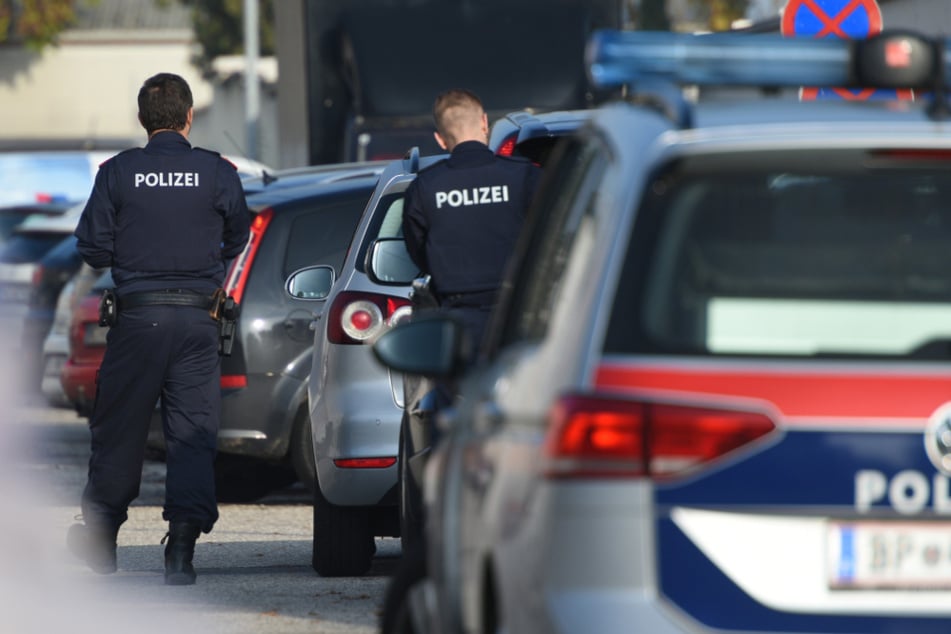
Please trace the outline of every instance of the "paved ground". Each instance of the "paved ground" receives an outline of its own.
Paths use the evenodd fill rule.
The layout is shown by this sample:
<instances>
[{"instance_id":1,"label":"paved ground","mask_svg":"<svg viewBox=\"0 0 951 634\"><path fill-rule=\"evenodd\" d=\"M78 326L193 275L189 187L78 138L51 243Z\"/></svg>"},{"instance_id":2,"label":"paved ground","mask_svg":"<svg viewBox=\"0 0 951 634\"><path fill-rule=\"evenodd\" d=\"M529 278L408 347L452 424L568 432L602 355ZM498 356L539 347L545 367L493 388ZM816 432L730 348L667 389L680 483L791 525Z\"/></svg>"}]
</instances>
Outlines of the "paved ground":
<instances>
[{"instance_id":1,"label":"paved ground","mask_svg":"<svg viewBox=\"0 0 951 634\"><path fill-rule=\"evenodd\" d=\"M160 515L165 466L158 462L148 462L144 471L142 492L119 536L119 573L102 577L89 571L66 552L64 536L76 513L88 456L88 431L84 421L67 410L31 406L8 409L0 438L0 498L5 502L0 521L0 632L13 634L63 631L96 634L151 634L278 633L376 633L383 592L400 556L398 540L380 539L373 569L365 578L323 579L310 569L312 508L302 490L292 488L269 496L257 504L220 506L221 519L212 533L199 539L195 559L199 582L193 587L167 587L163 585L161 540L166 526Z\"/></svg>"}]
</instances>

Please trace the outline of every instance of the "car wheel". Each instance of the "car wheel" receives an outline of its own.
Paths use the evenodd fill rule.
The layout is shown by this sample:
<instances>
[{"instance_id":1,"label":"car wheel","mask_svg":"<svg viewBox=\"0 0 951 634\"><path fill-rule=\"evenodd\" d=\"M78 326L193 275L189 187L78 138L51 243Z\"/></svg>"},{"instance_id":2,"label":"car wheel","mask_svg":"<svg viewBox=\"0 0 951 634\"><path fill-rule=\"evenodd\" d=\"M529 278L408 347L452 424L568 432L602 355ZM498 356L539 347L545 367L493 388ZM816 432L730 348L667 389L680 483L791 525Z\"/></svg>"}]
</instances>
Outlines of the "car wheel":
<instances>
[{"instance_id":1,"label":"car wheel","mask_svg":"<svg viewBox=\"0 0 951 634\"><path fill-rule=\"evenodd\" d=\"M289 449L292 466L298 478L308 491L313 492L316 486L316 466L312 435L312 430L306 408L302 408L296 418L292 432Z\"/></svg>"},{"instance_id":2,"label":"car wheel","mask_svg":"<svg viewBox=\"0 0 951 634\"><path fill-rule=\"evenodd\" d=\"M375 551L375 542L371 527L369 508L340 506L331 503L323 496L319 484L314 487L313 522L313 543L312 568L323 577L352 576L360 576L369 571Z\"/></svg>"},{"instance_id":3,"label":"car wheel","mask_svg":"<svg viewBox=\"0 0 951 634\"><path fill-rule=\"evenodd\" d=\"M422 505L420 489L410 470L407 457L412 453L412 449L409 445L408 414L404 412L401 424L398 449L399 512L400 518L400 534L402 553L408 553L421 537L423 528L422 521Z\"/></svg>"}]
</instances>

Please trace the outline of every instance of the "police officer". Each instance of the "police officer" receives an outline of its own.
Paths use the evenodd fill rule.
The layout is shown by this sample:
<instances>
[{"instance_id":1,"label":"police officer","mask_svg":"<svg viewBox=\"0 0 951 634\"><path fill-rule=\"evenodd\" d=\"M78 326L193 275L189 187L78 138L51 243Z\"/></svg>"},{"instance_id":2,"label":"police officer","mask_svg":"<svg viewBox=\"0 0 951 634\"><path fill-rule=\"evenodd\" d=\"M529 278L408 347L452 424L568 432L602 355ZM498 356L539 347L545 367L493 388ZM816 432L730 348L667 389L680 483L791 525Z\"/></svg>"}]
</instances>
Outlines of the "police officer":
<instances>
[{"instance_id":1,"label":"police officer","mask_svg":"<svg viewBox=\"0 0 951 634\"><path fill-rule=\"evenodd\" d=\"M479 344L528 207L542 171L528 160L497 156L487 146L489 129L487 115L478 96L465 89L452 89L438 95L434 104L435 137L438 144L451 153L448 158L420 171L406 191L403 218L403 232L409 255L421 270L431 276L431 289L442 307L459 318L467 328L473 345Z\"/></svg>"},{"instance_id":2,"label":"police officer","mask_svg":"<svg viewBox=\"0 0 951 634\"><path fill-rule=\"evenodd\" d=\"M248 241L250 218L237 168L214 152L192 147L188 139L193 119L193 98L187 82L176 74L162 73L146 79L138 94L138 119L148 135L147 146L121 152L101 165L92 191L75 233L82 258L94 268L111 267L115 287L115 319L107 337L107 348L97 377L97 393L90 421L92 454L81 502L83 523L69 528L68 544L97 573L116 571L116 537L131 502L138 496L150 417L160 396L167 451L167 481L163 518L169 522L165 552L165 584L192 585L196 577L192 560L197 537L210 531L218 517L213 469L220 412L220 367L217 316L227 260L239 254Z\"/></svg>"}]
</instances>

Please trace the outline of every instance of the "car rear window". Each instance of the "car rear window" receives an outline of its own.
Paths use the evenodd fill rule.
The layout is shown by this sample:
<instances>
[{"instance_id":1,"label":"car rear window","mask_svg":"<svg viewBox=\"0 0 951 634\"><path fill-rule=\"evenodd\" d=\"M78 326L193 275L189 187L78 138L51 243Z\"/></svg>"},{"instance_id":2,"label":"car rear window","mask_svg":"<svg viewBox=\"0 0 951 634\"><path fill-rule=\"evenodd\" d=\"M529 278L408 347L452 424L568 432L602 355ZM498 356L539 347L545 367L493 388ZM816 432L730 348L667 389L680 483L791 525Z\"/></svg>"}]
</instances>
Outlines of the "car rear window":
<instances>
[{"instance_id":1,"label":"car rear window","mask_svg":"<svg viewBox=\"0 0 951 634\"><path fill-rule=\"evenodd\" d=\"M48 233L44 232L15 233L0 249L0 262L12 264L19 264L37 262L68 235L61 232Z\"/></svg>"},{"instance_id":2,"label":"car rear window","mask_svg":"<svg viewBox=\"0 0 951 634\"><path fill-rule=\"evenodd\" d=\"M951 350L951 185L947 163L894 157L873 152L843 151L822 152L764 152L690 158L672 165L652 181L636 220L606 340L607 352L636 353L818 357L947 358Z\"/></svg>"},{"instance_id":3,"label":"car rear window","mask_svg":"<svg viewBox=\"0 0 951 634\"><path fill-rule=\"evenodd\" d=\"M370 189L358 191L351 197L336 201L332 204L322 203L307 213L303 213L294 219L290 230L283 268L284 279L295 271L306 266L321 264L332 265L339 276L348 246L371 193Z\"/></svg>"}]
</instances>

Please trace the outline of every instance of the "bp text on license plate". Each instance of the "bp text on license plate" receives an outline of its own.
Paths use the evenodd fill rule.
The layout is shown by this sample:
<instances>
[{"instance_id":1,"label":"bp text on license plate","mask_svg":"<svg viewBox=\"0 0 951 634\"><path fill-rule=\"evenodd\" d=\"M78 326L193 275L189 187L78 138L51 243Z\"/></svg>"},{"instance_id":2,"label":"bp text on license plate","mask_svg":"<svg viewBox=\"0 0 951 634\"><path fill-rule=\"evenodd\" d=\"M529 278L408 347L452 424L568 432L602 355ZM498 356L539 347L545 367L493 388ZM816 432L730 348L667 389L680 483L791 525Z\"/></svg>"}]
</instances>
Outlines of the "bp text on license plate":
<instances>
[{"instance_id":1,"label":"bp text on license plate","mask_svg":"<svg viewBox=\"0 0 951 634\"><path fill-rule=\"evenodd\" d=\"M830 589L951 589L951 521L830 521L828 525L828 577Z\"/></svg>"}]
</instances>

